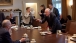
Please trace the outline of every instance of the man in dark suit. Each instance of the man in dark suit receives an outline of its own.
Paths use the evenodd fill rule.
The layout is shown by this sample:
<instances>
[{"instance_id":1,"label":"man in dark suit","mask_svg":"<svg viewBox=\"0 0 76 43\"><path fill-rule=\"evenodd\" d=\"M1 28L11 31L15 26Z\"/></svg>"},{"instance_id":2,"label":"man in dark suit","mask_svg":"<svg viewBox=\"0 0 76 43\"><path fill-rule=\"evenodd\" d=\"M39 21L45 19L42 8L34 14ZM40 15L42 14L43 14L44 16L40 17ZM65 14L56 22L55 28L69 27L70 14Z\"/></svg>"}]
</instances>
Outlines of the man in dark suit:
<instances>
[{"instance_id":1,"label":"man in dark suit","mask_svg":"<svg viewBox=\"0 0 76 43\"><path fill-rule=\"evenodd\" d=\"M42 23L44 23L46 20L48 23L49 28L52 28L51 32L53 33L51 34L56 33L57 30L61 30L61 26L60 22L56 16L54 15L56 14L51 13L49 8L46 8L45 11L45 19L42 20L38 19L36 20Z\"/></svg>"},{"instance_id":2,"label":"man in dark suit","mask_svg":"<svg viewBox=\"0 0 76 43\"><path fill-rule=\"evenodd\" d=\"M12 24L16 24L16 18L17 17L13 16L14 15L12 11L11 12L10 17L10 21Z\"/></svg>"},{"instance_id":3,"label":"man in dark suit","mask_svg":"<svg viewBox=\"0 0 76 43\"><path fill-rule=\"evenodd\" d=\"M55 14L58 19L59 20L60 20L60 16L59 12L57 8L53 7L53 4L51 3L50 2L49 7L52 13L53 12Z\"/></svg>"},{"instance_id":4,"label":"man in dark suit","mask_svg":"<svg viewBox=\"0 0 76 43\"><path fill-rule=\"evenodd\" d=\"M4 13L0 12L0 28L2 26L2 22L5 18Z\"/></svg>"},{"instance_id":5,"label":"man in dark suit","mask_svg":"<svg viewBox=\"0 0 76 43\"><path fill-rule=\"evenodd\" d=\"M39 14L41 17L41 19L44 19L45 15L44 12L45 14L45 5L41 5L40 8L41 8L41 12Z\"/></svg>"},{"instance_id":6,"label":"man in dark suit","mask_svg":"<svg viewBox=\"0 0 76 43\"><path fill-rule=\"evenodd\" d=\"M0 28L0 43L20 43L26 40L24 39L26 38L23 38L19 40L14 42L11 40L11 36L10 35L9 30L11 27L11 22L8 20L4 20L2 23L2 27L4 28Z\"/></svg>"}]
</instances>

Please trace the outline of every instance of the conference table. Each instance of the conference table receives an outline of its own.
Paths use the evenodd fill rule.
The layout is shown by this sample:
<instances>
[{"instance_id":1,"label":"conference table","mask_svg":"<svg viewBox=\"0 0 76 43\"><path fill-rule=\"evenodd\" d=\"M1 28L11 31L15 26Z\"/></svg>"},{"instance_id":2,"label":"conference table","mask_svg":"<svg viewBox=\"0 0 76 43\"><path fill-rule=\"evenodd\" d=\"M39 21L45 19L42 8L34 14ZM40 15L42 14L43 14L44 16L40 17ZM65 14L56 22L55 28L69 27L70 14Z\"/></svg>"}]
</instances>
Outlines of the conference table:
<instances>
[{"instance_id":1,"label":"conference table","mask_svg":"<svg viewBox=\"0 0 76 43\"><path fill-rule=\"evenodd\" d=\"M76 43L74 42L69 40L69 39L71 36L72 35L61 34L63 35L52 34L43 36L41 35L39 30L37 29L32 29L28 30L25 28L20 28L16 31L12 29L12 33L11 37L13 41L18 40L22 38L23 34L27 33L29 37L30 40L33 39L37 40L36 41L36 43ZM66 41L65 38L67 35L68 37L68 39ZM44 31L46 30L41 30ZM25 43L25 42L24 41L24 43Z\"/></svg>"}]
</instances>

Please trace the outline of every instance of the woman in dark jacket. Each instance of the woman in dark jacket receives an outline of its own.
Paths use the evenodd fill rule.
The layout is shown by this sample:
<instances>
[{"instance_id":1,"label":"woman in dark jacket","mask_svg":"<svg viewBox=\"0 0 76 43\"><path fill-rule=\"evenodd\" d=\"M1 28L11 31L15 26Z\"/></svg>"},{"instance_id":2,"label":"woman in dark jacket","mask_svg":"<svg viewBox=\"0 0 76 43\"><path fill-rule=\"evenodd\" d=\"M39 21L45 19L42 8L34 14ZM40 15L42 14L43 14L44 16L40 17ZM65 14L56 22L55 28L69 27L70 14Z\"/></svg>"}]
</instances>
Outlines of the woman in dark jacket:
<instances>
[{"instance_id":1,"label":"woman in dark jacket","mask_svg":"<svg viewBox=\"0 0 76 43\"><path fill-rule=\"evenodd\" d=\"M39 13L41 17L41 19L44 19L45 15L44 16L45 11L45 7L46 6L42 5L39 7L41 8L41 12Z\"/></svg>"}]
</instances>

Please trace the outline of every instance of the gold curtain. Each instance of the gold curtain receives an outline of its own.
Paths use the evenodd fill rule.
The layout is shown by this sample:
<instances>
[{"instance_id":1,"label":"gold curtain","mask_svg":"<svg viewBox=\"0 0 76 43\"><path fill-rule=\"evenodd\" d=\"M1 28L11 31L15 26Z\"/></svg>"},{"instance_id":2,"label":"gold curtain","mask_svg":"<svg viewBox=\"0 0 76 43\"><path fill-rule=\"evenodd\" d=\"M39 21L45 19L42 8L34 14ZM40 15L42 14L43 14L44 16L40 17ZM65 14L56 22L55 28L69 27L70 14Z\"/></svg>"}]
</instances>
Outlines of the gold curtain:
<instances>
[{"instance_id":1,"label":"gold curtain","mask_svg":"<svg viewBox=\"0 0 76 43\"><path fill-rule=\"evenodd\" d=\"M75 20L76 20L76 0L73 0L72 12L72 19Z\"/></svg>"},{"instance_id":2,"label":"gold curtain","mask_svg":"<svg viewBox=\"0 0 76 43\"><path fill-rule=\"evenodd\" d=\"M62 0L62 16L65 20L67 17L68 13L67 4L67 0Z\"/></svg>"}]
</instances>

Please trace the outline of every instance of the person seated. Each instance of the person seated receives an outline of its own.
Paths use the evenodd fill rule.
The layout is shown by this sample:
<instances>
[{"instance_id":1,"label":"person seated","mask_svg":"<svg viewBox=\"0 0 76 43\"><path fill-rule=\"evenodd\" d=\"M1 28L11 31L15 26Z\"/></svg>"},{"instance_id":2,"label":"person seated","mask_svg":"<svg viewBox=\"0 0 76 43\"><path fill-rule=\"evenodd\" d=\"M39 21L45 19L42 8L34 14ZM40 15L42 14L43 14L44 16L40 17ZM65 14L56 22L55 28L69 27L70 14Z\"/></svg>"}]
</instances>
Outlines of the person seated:
<instances>
[{"instance_id":1,"label":"person seated","mask_svg":"<svg viewBox=\"0 0 76 43\"><path fill-rule=\"evenodd\" d=\"M62 16L62 14L60 17L60 21L62 28L62 32L65 33L66 26L65 23L66 25L66 21Z\"/></svg>"},{"instance_id":2,"label":"person seated","mask_svg":"<svg viewBox=\"0 0 76 43\"><path fill-rule=\"evenodd\" d=\"M20 43L25 41L25 38L21 38L21 39L13 42L10 35L9 31L11 28L11 22L8 20L4 20L2 23L2 28L0 28L0 43Z\"/></svg>"},{"instance_id":3,"label":"person seated","mask_svg":"<svg viewBox=\"0 0 76 43\"><path fill-rule=\"evenodd\" d=\"M67 19L65 21L65 19L61 17L61 20L60 21L62 25L62 31L64 31L65 33L66 25L67 21L70 20L71 20L71 16L69 15L67 15Z\"/></svg>"},{"instance_id":4,"label":"person seated","mask_svg":"<svg viewBox=\"0 0 76 43\"><path fill-rule=\"evenodd\" d=\"M67 15L67 21L69 20L73 20L72 19L70 15Z\"/></svg>"},{"instance_id":5,"label":"person seated","mask_svg":"<svg viewBox=\"0 0 76 43\"><path fill-rule=\"evenodd\" d=\"M66 23L66 21L62 16L61 14L60 19L60 23L62 24Z\"/></svg>"},{"instance_id":6,"label":"person seated","mask_svg":"<svg viewBox=\"0 0 76 43\"><path fill-rule=\"evenodd\" d=\"M5 19L10 20L10 16L6 16Z\"/></svg>"},{"instance_id":7,"label":"person seated","mask_svg":"<svg viewBox=\"0 0 76 43\"><path fill-rule=\"evenodd\" d=\"M10 14L10 20L12 24L16 24L16 21L14 16L12 15L14 14Z\"/></svg>"},{"instance_id":8,"label":"person seated","mask_svg":"<svg viewBox=\"0 0 76 43\"><path fill-rule=\"evenodd\" d=\"M67 19L65 21L65 19L61 17L61 21L60 19L61 24L65 24L65 26L68 20L72 20L70 15L67 15Z\"/></svg>"}]
</instances>

